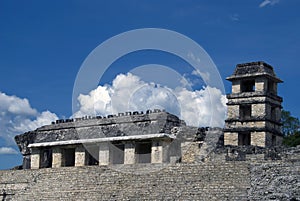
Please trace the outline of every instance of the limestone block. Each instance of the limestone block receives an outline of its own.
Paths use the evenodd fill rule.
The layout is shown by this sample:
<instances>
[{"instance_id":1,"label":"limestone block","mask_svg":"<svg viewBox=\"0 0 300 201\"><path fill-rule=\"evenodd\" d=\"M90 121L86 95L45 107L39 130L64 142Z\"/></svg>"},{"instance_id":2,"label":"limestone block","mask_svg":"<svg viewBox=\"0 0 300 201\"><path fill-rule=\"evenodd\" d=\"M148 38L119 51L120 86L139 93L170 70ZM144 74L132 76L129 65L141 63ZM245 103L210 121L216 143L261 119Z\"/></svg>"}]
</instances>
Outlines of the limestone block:
<instances>
[{"instance_id":1,"label":"limestone block","mask_svg":"<svg viewBox=\"0 0 300 201\"><path fill-rule=\"evenodd\" d=\"M238 146L238 133L236 132L225 132L224 135L224 145L229 145Z\"/></svg>"},{"instance_id":2,"label":"limestone block","mask_svg":"<svg viewBox=\"0 0 300 201\"><path fill-rule=\"evenodd\" d=\"M61 167L64 166L63 161L64 161L63 156L62 149L58 147L54 147L52 151L52 167L55 168Z\"/></svg>"},{"instance_id":3,"label":"limestone block","mask_svg":"<svg viewBox=\"0 0 300 201\"><path fill-rule=\"evenodd\" d=\"M266 89L266 80L262 78L256 78L255 83L255 91L265 91Z\"/></svg>"},{"instance_id":4,"label":"limestone block","mask_svg":"<svg viewBox=\"0 0 300 201\"><path fill-rule=\"evenodd\" d=\"M228 119L237 118L239 117L239 105L228 105L227 110L227 117Z\"/></svg>"},{"instance_id":5,"label":"limestone block","mask_svg":"<svg viewBox=\"0 0 300 201\"><path fill-rule=\"evenodd\" d=\"M152 142L151 153L151 163L163 163L167 161L168 159L168 147L166 142L162 141L154 141Z\"/></svg>"},{"instance_id":6,"label":"limestone block","mask_svg":"<svg viewBox=\"0 0 300 201\"><path fill-rule=\"evenodd\" d=\"M255 121L251 122L251 121L249 122L234 122L226 123L226 128L238 128L236 127L241 128L265 128L266 124L266 122L264 121Z\"/></svg>"},{"instance_id":7,"label":"limestone block","mask_svg":"<svg viewBox=\"0 0 300 201\"><path fill-rule=\"evenodd\" d=\"M107 142L103 143L102 142L99 146L99 163L100 167L102 165L109 165L109 143Z\"/></svg>"},{"instance_id":8,"label":"limestone block","mask_svg":"<svg viewBox=\"0 0 300 201\"><path fill-rule=\"evenodd\" d=\"M266 134L267 136L266 132L251 132L251 145L265 147L266 145Z\"/></svg>"},{"instance_id":9,"label":"limestone block","mask_svg":"<svg viewBox=\"0 0 300 201\"><path fill-rule=\"evenodd\" d=\"M129 142L125 144L124 157L124 164L134 164L136 160L135 157L135 146L133 142Z\"/></svg>"},{"instance_id":10,"label":"limestone block","mask_svg":"<svg viewBox=\"0 0 300 201\"><path fill-rule=\"evenodd\" d=\"M240 93L240 81L236 80L238 81L233 81L232 84L232 91L233 95L235 93Z\"/></svg>"},{"instance_id":11,"label":"limestone block","mask_svg":"<svg viewBox=\"0 0 300 201\"><path fill-rule=\"evenodd\" d=\"M34 147L31 151L31 169L39 169L40 165L40 150L38 149L34 149Z\"/></svg>"},{"instance_id":12,"label":"limestone block","mask_svg":"<svg viewBox=\"0 0 300 201\"><path fill-rule=\"evenodd\" d=\"M76 147L75 150L75 166L82 166L86 165L86 153L84 147L81 145L80 145Z\"/></svg>"},{"instance_id":13,"label":"limestone block","mask_svg":"<svg viewBox=\"0 0 300 201\"><path fill-rule=\"evenodd\" d=\"M252 104L251 107L252 112L251 116L256 117L265 117L266 115L266 105L264 104Z\"/></svg>"}]
</instances>

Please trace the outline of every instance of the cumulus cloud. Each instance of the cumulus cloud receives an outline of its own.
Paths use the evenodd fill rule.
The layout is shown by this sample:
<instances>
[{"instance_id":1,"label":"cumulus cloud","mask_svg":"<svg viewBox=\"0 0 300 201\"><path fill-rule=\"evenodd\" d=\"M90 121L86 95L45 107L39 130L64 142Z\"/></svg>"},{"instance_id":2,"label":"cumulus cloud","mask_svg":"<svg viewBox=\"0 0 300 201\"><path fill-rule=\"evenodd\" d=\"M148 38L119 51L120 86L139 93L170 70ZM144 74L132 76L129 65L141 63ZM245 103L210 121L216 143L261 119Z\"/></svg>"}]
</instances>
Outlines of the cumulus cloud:
<instances>
[{"instance_id":1,"label":"cumulus cloud","mask_svg":"<svg viewBox=\"0 0 300 201\"><path fill-rule=\"evenodd\" d=\"M53 113L46 111L40 113L35 109L31 107L29 101L25 98L20 98L16 96L11 96L4 93L0 92L0 138L5 140L4 147L0 148L2 153L4 153L10 150L6 146L14 145L14 137L15 135L23 133L27 131L36 129L36 128L46 124L50 124L52 120L53 121L57 119L57 116Z\"/></svg>"},{"instance_id":2,"label":"cumulus cloud","mask_svg":"<svg viewBox=\"0 0 300 201\"><path fill-rule=\"evenodd\" d=\"M10 147L0 147L0 155L3 154L19 154L17 153L19 152L14 149Z\"/></svg>"},{"instance_id":3,"label":"cumulus cloud","mask_svg":"<svg viewBox=\"0 0 300 201\"><path fill-rule=\"evenodd\" d=\"M225 117L226 103L226 97L222 94L220 90L209 86L203 87L202 89L193 91L183 87L178 87L174 89L152 83L145 82L138 77L130 73L126 74L120 74L113 80L112 85L99 86L88 94L82 94L77 98L81 108L72 116L77 117L88 115L105 115L128 111L145 111L148 109L160 108L179 116L181 119L185 120L188 125L197 126L216 126L223 127Z\"/></svg>"},{"instance_id":4,"label":"cumulus cloud","mask_svg":"<svg viewBox=\"0 0 300 201\"><path fill-rule=\"evenodd\" d=\"M272 6L279 3L279 0L265 0L258 6L261 8L262 8L269 5Z\"/></svg>"},{"instance_id":5,"label":"cumulus cloud","mask_svg":"<svg viewBox=\"0 0 300 201\"><path fill-rule=\"evenodd\" d=\"M28 100L24 98L24 99L19 98L15 96L9 96L4 93L1 93L0 91L0 110L1 112L5 112L16 115L34 115L38 112L35 109L31 108L31 107Z\"/></svg>"}]
</instances>

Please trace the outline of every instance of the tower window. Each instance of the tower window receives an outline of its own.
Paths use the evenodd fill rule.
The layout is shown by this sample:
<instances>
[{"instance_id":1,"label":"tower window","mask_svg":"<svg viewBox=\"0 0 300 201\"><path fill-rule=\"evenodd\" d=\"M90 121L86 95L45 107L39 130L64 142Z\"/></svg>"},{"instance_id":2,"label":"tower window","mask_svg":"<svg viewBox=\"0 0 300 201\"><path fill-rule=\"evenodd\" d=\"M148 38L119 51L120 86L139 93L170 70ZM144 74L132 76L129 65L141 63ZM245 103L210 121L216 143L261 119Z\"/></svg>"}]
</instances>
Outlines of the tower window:
<instances>
[{"instance_id":1,"label":"tower window","mask_svg":"<svg viewBox=\"0 0 300 201\"><path fill-rule=\"evenodd\" d=\"M249 132L239 132L238 135L238 144L239 146L244 145L250 145L251 141L251 133Z\"/></svg>"},{"instance_id":2,"label":"tower window","mask_svg":"<svg viewBox=\"0 0 300 201\"><path fill-rule=\"evenodd\" d=\"M268 83L268 84L267 88L268 92L273 93L275 93L275 83L273 81L269 80Z\"/></svg>"},{"instance_id":3,"label":"tower window","mask_svg":"<svg viewBox=\"0 0 300 201\"><path fill-rule=\"evenodd\" d=\"M246 120L251 118L251 105L240 105L240 120Z\"/></svg>"},{"instance_id":4,"label":"tower window","mask_svg":"<svg viewBox=\"0 0 300 201\"><path fill-rule=\"evenodd\" d=\"M255 80L245 80L247 81L242 81L241 86L241 91L244 92L254 92L255 90Z\"/></svg>"}]
</instances>

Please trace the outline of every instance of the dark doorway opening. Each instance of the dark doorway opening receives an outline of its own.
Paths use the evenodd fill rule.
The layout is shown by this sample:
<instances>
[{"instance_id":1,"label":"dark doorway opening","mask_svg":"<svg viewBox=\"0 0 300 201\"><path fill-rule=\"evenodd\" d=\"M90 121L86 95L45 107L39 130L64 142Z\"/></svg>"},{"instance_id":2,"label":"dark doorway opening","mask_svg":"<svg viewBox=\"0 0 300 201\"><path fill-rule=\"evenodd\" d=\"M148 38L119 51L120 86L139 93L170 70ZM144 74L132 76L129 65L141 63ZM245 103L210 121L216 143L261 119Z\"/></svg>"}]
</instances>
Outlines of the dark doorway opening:
<instances>
[{"instance_id":1,"label":"dark doorway opening","mask_svg":"<svg viewBox=\"0 0 300 201\"><path fill-rule=\"evenodd\" d=\"M74 166L75 164L75 148L66 148L68 149L64 149L64 156L65 162L65 166Z\"/></svg>"},{"instance_id":2,"label":"dark doorway opening","mask_svg":"<svg viewBox=\"0 0 300 201\"><path fill-rule=\"evenodd\" d=\"M50 149L42 149L40 153L40 168L48 168L52 167L52 150Z\"/></svg>"},{"instance_id":3,"label":"dark doorway opening","mask_svg":"<svg viewBox=\"0 0 300 201\"><path fill-rule=\"evenodd\" d=\"M151 163L151 151L152 143L150 142L138 142L140 143L136 143L135 151L136 157L136 163Z\"/></svg>"},{"instance_id":4,"label":"dark doorway opening","mask_svg":"<svg viewBox=\"0 0 300 201\"><path fill-rule=\"evenodd\" d=\"M124 144L119 143L115 143L111 145L110 152L110 160L112 164L124 164L124 151L125 147Z\"/></svg>"},{"instance_id":5,"label":"dark doorway opening","mask_svg":"<svg viewBox=\"0 0 300 201\"><path fill-rule=\"evenodd\" d=\"M87 165L98 165L99 163L99 147L97 146L88 146L86 150L87 160Z\"/></svg>"}]
</instances>

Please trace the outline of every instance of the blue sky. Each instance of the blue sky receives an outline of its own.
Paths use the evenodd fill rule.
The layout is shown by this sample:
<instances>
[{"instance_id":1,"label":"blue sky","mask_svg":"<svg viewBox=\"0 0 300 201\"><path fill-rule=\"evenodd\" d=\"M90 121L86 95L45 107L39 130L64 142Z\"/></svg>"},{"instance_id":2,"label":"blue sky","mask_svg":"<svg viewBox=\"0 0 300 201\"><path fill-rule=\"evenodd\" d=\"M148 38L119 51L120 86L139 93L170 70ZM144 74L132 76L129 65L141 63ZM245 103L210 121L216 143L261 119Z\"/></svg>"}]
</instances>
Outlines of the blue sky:
<instances>
[{"instance_id":1,"label":"blue sky","mask_svg":"<svg viewBox=\"0 0 300 201\"><path fill-rule=\"evenodd\" d=\"M50 116L43 111L49 111L60 118L72 116L72 93L74 81L77 73L84 60L93 49L109 38L126 31L142 28L158 28L169 29L185 35L192 39L202 46L214 61L224 81L226 93L230 93L230 84L224 79L233 72L237 63L263 60L274 67L277 75L285 82L279 86L279 95L284 97L283 107L295 116L300 117L300 110L297 105L300 97L298 87L300 83L300 72L298 61L300 50L300 15L298 11L300 7L300 0L233 0L225 1L207 0L199 1L183 0L161 1L148 1L135 0L131 1L40 1L0 1L0 92L10 97L21 98L14 103L19 106L21 101L27 108L32 108L36 111L27 110L28 119L38 116ZM169 56L157 55L152 52L144 52L132 56L115 64L115 68L109 72L102 84L112 81L117 74L128 72L134 66L146 64L153 60L163 65L176 66L176 61ZM12 154L0 154L0 169L8 168L20 163L20 155ZM7 124L0 124L2 135L0 135L0 147L16 147L6 142L4 138ZM1 120L15 117L2 116ZM30 107L23 101L25 97L28 101Z\"/></svg>"}]
</instances>

